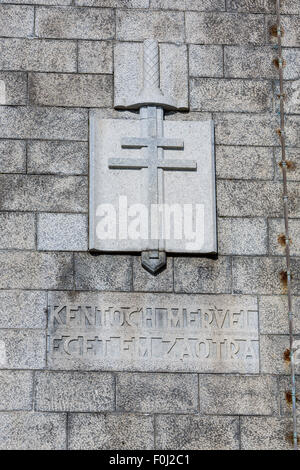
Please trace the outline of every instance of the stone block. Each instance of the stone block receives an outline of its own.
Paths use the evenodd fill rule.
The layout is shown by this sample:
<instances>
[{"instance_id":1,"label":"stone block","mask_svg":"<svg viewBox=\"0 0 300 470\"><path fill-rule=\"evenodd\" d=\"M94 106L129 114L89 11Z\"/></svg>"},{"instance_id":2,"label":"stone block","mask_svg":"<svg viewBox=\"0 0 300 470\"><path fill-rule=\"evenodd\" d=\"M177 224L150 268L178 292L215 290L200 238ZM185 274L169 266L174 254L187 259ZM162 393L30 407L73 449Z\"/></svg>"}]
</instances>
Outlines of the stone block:
<instances>
[{"instance_id":1,"label":"stone block","mask_svg":"<svg viewBox=\"0 0 300 470\"><path fill-rule=\"evenodd\" d=\"M74 176L22 175L0 175L0 198L1 202L0 206L1 210L41 211L82 212L86 212L88 196L87 191L87 177Z\"/></svg>"},{"instance_id":2,"label":"stone block","mask_svg":"<svg viewBox=\"0 0 300 470\"><path fill-rule=\"evenodd\" d=\"M275 8L274 1L272 0L227 0L226 3L227 11L232 12L258 13L267 13L274 12Z\"/></svg>"},{"instance_id":3,"label":"stone block","mask_svg":"<svg viewBox=\"0 0 300 470\"><path fill-rule=\"evenodd\" d=\"M57 72L76 72L77 68L76 41L68 41L52 40L52 41L36 39L3 39L0 39L0 68L6 70Z\"/></svg>"},{"instance_id":4,"label":"stone block","mask_svg":"<svg viewBox=\"0 0 300 470\"><path fill-rule=\"evenodd\" d=\"M291 393L292 385L290 376L282 376L278 378L279 388L279 392L280 410L281 416L287 416L291 419L292 413L292 400ZM300 415L299 401L300 393L300 379L299 375L296 379L296 409L298 420Z\"/></svg>"},{"instance_id":5,"label":"stone block","mask_svg":"<svg viewBox=\"0 0 300 470\"><path fill-rule=\"evenodd\" d=\"M0 411L6 411L11 410L15 411L24 410L32 410L33 390L33 373L29 371L0 370Z\"/></svg>"},{"instance_id":6,"label":"stone block","mask_svg":"<svg viewBox=\"0 0 300 470\"><path fill-rule=\"evenodd\" d=\"M229 146L217 145L215 150L216 152L216 174L218 178L237 179L242 179L273 180L274 174L273 149L270 147L234 146Z\"/></svg>"},{"instance_id":7,"label":"stone block","mask_svg":"<svg viewBox=\"0 0 300 470\"><path fill-rule=\"evenodd\" d=\"M224 255L260 255L267 254L268 248L267 221L262 218L218 218L218 253Z\"/></svg>"},{"instance_id":8,"label":"stone block","mask_svg":"<svg viewBox=\"0 0 300 470\"><path fill-rule=\"evenodd\" d=\"M0 276L0 289L32 289L34 285L34 289L71 289L73 286L73 263L72 254L62 253L51 253L31 252L11 251L7 252L3 251L0 254L1 269Z\"/></svg>"},{"instance_id":9,"label":"stone block","mask_svg":"<svg viewBox=\"0 0 300 470\"><path fill-rule=\"evenodd\" d=\"M79 140L88 141L88 117L87 110L79 109L69 109L45 107L10 107L2 106L0 109L0 138L35 139Z\"/></svg>"},{"instance_id":10,"label":"stone block","mask_svg":"<svg viewBox=\"0 0 300 470\"><path fill-rule=\"evenodd\" d=\"M115 407L115 401L114 378L112 374L106 373L84 372L37 372L36 377L36 386L35 409L39 411L49 411L90 412L113 411Z\"/></svg>"},{"instance_id":11,"label":"stone block","mask_svg":"<svg viewBox=\"0 0 300 470\"><path fill-rule=\"evenodd\" d=\"M158 276L154 276L149 273L141 266L141 257L133 257L133 291L156 292L173 292L173 259L169 257L167 259L167 266L165 270L161 272Z\"/></svg>"},{"instance_id":12,"label":"stone block","mask_svg":"<svg viewBox=\"0 0 300 470\"><path fill-rule=\"evenodd\" d=\"M156 420L156 448L166 450L170 449L191 450L234 450L239 448L238 433L238 418L226 417L218 417L178 415L159 415Z\"/></svg>"},{"instance_id":13,"label":"stone block","mask_svg":"<svg viewBox=\"0 0 300 470\"><path fill-rule=\"evenodd\" d=\"M290 362L285 359L285 351L287 351L289 347L289 335L275 334L277 335L261 335L260 342L261 373L274 374L281 374L290 375Z\"/></svg>"},{"instance_id":14,"label":"stone block","mask_svg":"<svg viewBox=\"0 0 300 470\"><path fill-rule=\"evenodd\" d=\"M35 73L29 75L29 95L30 103L34 105L38 105L72 107L112 107L112 77L108 75L82 74L73 74Z\"/></svg>"},{"instance_id":15,"label":"stone block","mask_svg":"<svg viewBox=\"0 0 300 470\"><path fill-rule=\"evenodd\" d=\"M285 150L286 156L286 160L292 162L292 166L287 168L287 173L288 181L300 181L300 149L298 148L286 147ZM275 159L276 163L275 168L275 175L277 180L282 180L282 170L279 164L282 159L282 153L281 148L275 148Z\"/></svg>"},{"instance_id":16,"label":"stone block","mask_svg":"<svg viewBox=\"0 0 300 470\"><path fill-rule=\"evenodd\" d=\"M34 21L34 10L33 6L17 5L0 5L0 28L2 37L24 37L33 35Z\"/></svg>"},{"instance_id":17,"label":"stone block","mask_svg":"<svg viewBox=\"0 0 300 470\"><path fill-rule=\"evenodd\" d=\"M2 140L0 143L0 173L26 173L26 142L10 140Z\"/></svg>"},{"instance_id":18,"label":"stone block","mask_svg":"<svg viewBox=\"0 0 300 470\"><path fill-rule=\"evenodd\" d=\"M300 95L299 90L300 84L300 80L295 80L291 81L285 82L284 89L286 96L284 103L284 109L286 114L300 114ZM280 104L278 98L275 103L275 110L279 112L280 108ZM278 83L275 87L275 93L277 96L280 92L280 88Z\"/></svg>"},{"instance_id":19,"label":"stone block","mask_svg":"<svg viewBox=\"0 0 300 470\"><path fill-rule=\"evenodd\" d=\"M73 1L74 0L26 0L32 5L46 5L50 6L65 5L71 5ZM24 4L24 0L14 0L13 4ZM13 1L11 0L1 0L1 3L10 3Z\"/></svg>"},{"instance_id":20,"label":"stone block","mask_svg":"<svg viewBox=\"0 0 300 470\"><path fill-rule=\"evenodd\" d=\"M265 34L264 15L252 14L212 13L208 13L186 12L186 39L188 43L213 44L250 44L257 45L265 43Z\"/></svg>"},{"instance_id":21,"label":"stone block","mask_svg":"<svg viewBox=\"0 0 300 470\"><path fill-rule=\"evenodd\" d=\"M153 417L146 415L120 414L72 414L69 419L69 446L70 450L120 450L124 449L129 450L146 450L153 449L154 445L154 432Z\"/></svg>"},{"instance_id":22,"label":"stone block","mask_svg":"<svg viewBox=\"0 0 300 470\"><path fill-rule=\"evenodd\" d=\"M207 11L225 11L225 0L150 0L150 4L151 8L155 9L184 10Z\"/></svg>"},{"instance_id":23,"label":"stone block","mask_svg":"<svg viewBox=\"0 0 300 470\"><path fill-rule=\"evenodd\" d=\"M124 373L117 376L116 400L117 411L149 413L195 413L198 409L198 378L196 374L158 374L144 373L126 374Z\"/></svg>"},{"instance_id":24,"label":"stone block","mask_svg":"<svg viewBox=\"0 0 300 470\"><path fill-rule=\"evenodd\" d=\"M260 324L260 332L263 334L289 334L288 317L288 303L286 295L278 296L273 296L267 295L265 296L261 296L259 300ZM300 309L300 298L293 295L292 300L293 312L298 312ZM300 334L300 319L298 315L295 315L294 320L294 334Z\"/></svg>"},{"instance_id":25,"label":"stone block","mask_svg":"<svg viewBox=\"0 0 300 470\"><path fill-rule=\"evenodd\" d=\"M229 257L219 257L218 260L212 259L187 258L183 257L174 259L174 286L175 292L200 293L231 293L231 262Z\"/></svg>"},{"instance_id":26,"label":"stone block","mask_svg":"<svg viewBox=\"0 0 300 470\"><path fill-rule=\"evenodd\" d=\"M84 8L73 8L55 7L49 8L45 7L41 7L36 9L36 36L43 38L59 38L95 40L108 39L113 39L115 28L114 14L113 10L101 8L102 9Z\"/></svg>"},{"instance_id":27,"label":"stone block","mask_svg":"<svg viewBox=\"0 0 300 470\"><path fill-rule=\"evenodd\" d=\"M43 369L46 364L46 339L44 330L30 330L2 329L0 332L0 369Z\"/></svg>"},{"instance_id":28,"label":"stone block","mask_svg":"<svg viewBox=\"0 0 300 470\"><path fill-rule=\"evenodd\" d=\"M102 290L125 291L130 290L132 281L132 275L131 260L129 256L108 255L92 256L91 254L79 253L75 255L75 284L77 290Z\"/></svg>"},{"instance_id":29,"label":"stone block","mask_svg":"<svg viewBox=\"0 0 300 470\"><path fill-rule=\"evenodd\" d=\"M113 74L113 54L112 43L107 41L78 41L78 72L82 73L99 74L104 73L109 74Z\"/></svg>"},{"instance_id":30,"label":"stone block","mask_svg":"<svg viewBox=\"0 0 300 470\"><path fill-rule=\"evenodd\" d=\"M47 213L43 214L39 214L37 221L37 246L38 250L77 251L87 251L88 247L88 223L87 216L83 214L60 214Z\"/></svg>"},{"instance_id":31,"label":"stone block","mask_svg":"<svg viewBox=\"0 0 300 470\"><path fill-rule=\"evenodd\" d=\"M27 145L27 173L42 174L76 175L87 175L88 171L88 142L75 142L53 141L30 141Z\"/></svg>"},{"instance_id":32,"label":"stone block","mask_svg":"<svg viewBox=\"0 0 300 470\"><path fill-rule=\"evenodd\" d=\"M285 234L285 228L284 219L269 219L269 244L270 254L275 255L285 255L285 242L281 238L281 242L278 241L278 237ZM290 245L290 254L293 256L300 256L300 226L299 219L289 219L289 234L291 242Z\"/></svg>"},{"instance_id":33,"label":"stone block","mask_svg":"<svg viewBox=\"0 0 300 470\"><path fill-rule=\"evenodd\" d=\"M275 417L241 417L241 446L242 450L286 450L293 449L289 437L292 431L292 423L290 419L279 418Z\"/></svg>"},{"instance_id":34,"label":"stone block","mask_svg":"<svg viewBox=\"0 0 300 470\"><path fill-rule=\"evenodd\" d=\"M272 415L278 411L277 396L277 382L274 377L266 376L252 376L208 375L199 375L200 413L216 415Z\"/></svg>"},{"instance_id":35,"label":"stone block","mask_svg":"<svg viewBox=\"0 0 300 470\"><path fill-rule=\"evenodd\" d=\"M223 77L223 51L222 46L206 45L193 45L193 44L189 46L189 75L193 77Z\"/></svg>"},{"instance_id":36,"label":"stone block","mask_svg":"<svg viewBox=\"0 0 300 470\"><path fill-rule=\"evenodd\" d=\"M98 7L123 8L148 8L149 4L149 0L75 0L75 5L81 6Z\"/></svg>"},{"instance_id":37,"label":"stone block","mask_svg":"<svg viewBox=\"0 0 300 470\"><path fill-rule=\"evenodd\" d=\"M36 243L35 236L36 238L36 226L35 215L27 213L15 213L5 212L0 214L0 249L35 249Z\"/></svg>"},{"instance_id":38,"label":"stone block","mask_svg":"<svg viewBox=\"0 0 300 470\"><path fill-rule=\"evenodd\" d=\"M116 24L116 35L118 40L125 41L142 41L149 38L154 38L161 42L184 42L184 15L182 12L148 11L139 11L122 10L117 11Z\"/></svg>"},{"instance_id":39,"label":"stone block","mask_svg":"<svg viewBox=\"0 0 300 470\"><path fill-rule=\"evenodd\" d=\"M191 110L208 111L260 112L266 112L272 110L272 87L270 81L260 81L219 79L207 78L192 78L190 82L190 94Z\"/></svg>"},{"instance_id":40,"label":"stone block","mask_svg":"<svg viewBox=\"0 0 300 470\"><path fill-rule=\"evenodd\" d=\"M19 412L12 413L6 412L0 413L0 448L3 450L61 450L66 449L66 415L62 414L29 412Z\"/></svg>"},{"instance_id":41,"label":"stone block","mask_svg":"<svg viewBox=\"0 0 300 470\"><path fill-rule=\"evenodd\" d=\"M282 38L282 46L287 47L300 47L300 37L299 33L300 25L300 15L281 15L281 24L285 32ZM276 16L270 16L266 18L267 38L269 43L273 44L277 43L277 38L270 34L270 29L276 22Z\"/></svg>"},{"instance_id":42,"label":"stone block","mask_svg":"<svg viewBox=\"0 0 300 470\"><path fill-rule=\"evenodd\" d=\"M300 116L298 115L287 115L286 118L286 145L289 146L300 147L300 135L299 131L300 121Z\"/></svg>"},{"instance_id":43,"label":"stone block","mask_svg":"<svg viewBox=\"0 0 300 470\"><path fill-rule=\"evenodd\" d=\"M27 104L27 77L25 73L21 72L0 72L0 83L2 84L0 96L0 105L23 105Z\"/></svg>"},{"instance_id":44,"label":"stone block","mask_svg":"<svg viewBox=\"0 0 300 470\"><path fill-rule=\"evenodd\" d=\"M42 329L46 327L46 319L47 299L46 292L38 291L18 291L8 290L10 291L0 290L0 328L6 328L8 329L17 328Z\"/></svg>"}]
</instances>

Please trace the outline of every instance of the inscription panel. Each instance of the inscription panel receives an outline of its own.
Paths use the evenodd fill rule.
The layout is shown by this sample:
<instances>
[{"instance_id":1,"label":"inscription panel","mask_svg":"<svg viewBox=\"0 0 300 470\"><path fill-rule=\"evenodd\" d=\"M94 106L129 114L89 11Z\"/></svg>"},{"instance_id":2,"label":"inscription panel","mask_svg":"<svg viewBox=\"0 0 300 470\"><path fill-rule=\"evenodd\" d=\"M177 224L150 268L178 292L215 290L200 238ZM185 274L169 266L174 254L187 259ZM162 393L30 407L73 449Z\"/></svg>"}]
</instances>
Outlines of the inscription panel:
<instances>
[{"instance_id":1,"label":"inscription panel","mask_svg":"<svg viewBox=\"0 0 300 470\"><path fill-rule=\"evenodd\" d=\"M53 369L149 371L229 372L259 373L259 352L257 299L252 296L214 295L146 294L136 293L81 293L50 292L49 296L48 309L48 327L47 344L48 368Z\"/></svg>"}]
</instances>

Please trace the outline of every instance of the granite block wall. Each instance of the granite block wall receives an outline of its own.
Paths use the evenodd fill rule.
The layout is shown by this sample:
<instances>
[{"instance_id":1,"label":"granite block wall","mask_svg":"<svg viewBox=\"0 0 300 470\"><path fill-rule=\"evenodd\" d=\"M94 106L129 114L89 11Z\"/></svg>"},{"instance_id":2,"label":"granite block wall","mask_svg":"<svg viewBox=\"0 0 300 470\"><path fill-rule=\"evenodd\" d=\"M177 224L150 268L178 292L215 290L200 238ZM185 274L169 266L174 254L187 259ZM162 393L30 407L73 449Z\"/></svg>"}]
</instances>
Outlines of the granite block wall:
<instances>
[{"instance_id":1,"label":"granite block wall","mask_svg":"<svg viewBox=\"0 0 300 470\"><path fill-rule=\"evenodd\" d=\"M286 287L280 273L285 270L284 250L277 238L283 231L282 184L279 141L276 132L278 125L278 73L273 61L276 56L275 41L269 31L274 21L276 0L0 0L0 406L0 449L291 449L291 409L286 393L289 389L289 362L283 358L288 342ZM188 47L190 112L167 116L167 119L198 120L212 118L215 124L218 226L219 249L218 259L169 257L166 270L155 278L140 267L139 257L131 255L92 255L88 253L88 121L90 109L99 108L110 117L117 117L118 112L113 110L113 46L119 41L138 42L153 36L163 44L184 44ZM56 290L145 292L255 295L259 303L260 373L252 375L103 371L53 371L48 369L46 357L46 336L48 293ZM300 335L300 99L300 2L293 0L282 0L282 20L285 31L284 37L287 143L288 159L294 162L288 172L289 181L292 267L296 333Z\"/></svg>"}]
</instances>

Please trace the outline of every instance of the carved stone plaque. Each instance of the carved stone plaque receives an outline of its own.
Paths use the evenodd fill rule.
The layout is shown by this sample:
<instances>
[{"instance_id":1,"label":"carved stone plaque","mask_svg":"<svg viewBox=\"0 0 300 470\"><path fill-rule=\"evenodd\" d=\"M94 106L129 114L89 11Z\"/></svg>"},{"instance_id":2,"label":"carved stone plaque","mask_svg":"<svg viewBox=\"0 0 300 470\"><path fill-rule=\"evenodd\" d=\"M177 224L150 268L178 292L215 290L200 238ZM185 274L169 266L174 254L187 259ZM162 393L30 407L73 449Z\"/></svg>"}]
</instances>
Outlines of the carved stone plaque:
<instances>
[{"instance_id":1,"label":"carved stone plaque","mask_svg":"<svg viewBox=\"0 0 300 470\"><path fill-rule=\"evenodd\" d=\"M251 296L215 295L156 294L124 293L77 293L53 292L49 294L48 311L48 334L47 361L49 369L71 369L137 371L172 371L224 373L259 373L258 311L256 298Z\"/></svg>"}]
</instances>

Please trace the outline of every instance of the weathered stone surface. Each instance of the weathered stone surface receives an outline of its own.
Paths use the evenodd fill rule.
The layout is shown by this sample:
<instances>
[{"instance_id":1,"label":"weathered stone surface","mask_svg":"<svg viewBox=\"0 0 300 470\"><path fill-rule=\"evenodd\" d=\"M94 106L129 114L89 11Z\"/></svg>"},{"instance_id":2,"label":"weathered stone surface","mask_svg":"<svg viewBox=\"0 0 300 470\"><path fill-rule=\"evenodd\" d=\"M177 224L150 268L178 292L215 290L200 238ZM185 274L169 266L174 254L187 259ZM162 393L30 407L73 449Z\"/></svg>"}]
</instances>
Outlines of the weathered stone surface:
<instances>
[{"instance_id":1,"label":"weathered stone surface","mask_svg":"<svg viewBox=\"0 0 300 470\"><path fill-rule=\"evenodd\" d=\"M285 228L284 219L269 219L269 247L271 255L285 255L285 244L283 240L283 245L277 241L279 236L285 234ZM289 224L289 235L291 240L290 247L290 254L293 256L300 256L300 224L299 219L290 219Z\"/></svg>"},{"instance_id":2,"label":"weathered stone surface","mask_svg":"<svg viewBox=\"0 0 300 470\"><path fill-rule=\"evenodd\" d=\"M157 417L156 424L157 435L156 440L156 449L163 449L198 450L224 450L229 449L233 450L239 448L238 435L238 418L226 417L207 417L180 415L174 416L162 415Z\"/></svg>"},{"instance_id":3,"label":"weathered stone surface","mask_svg":"<svg viewBox=\"0 0 300 470\"><path fill-rule=\"evenodd\" d=\"M289 334L288 319L288 304L286 295L280 296L269 296L261 296L259 300L260 326L260 332L263 334ZM294 334L300 334L300 320L299 315L294 315ZM293 296L292 299L293 312L298 312L300 308L300 298Z\"/></svg>"},{"instance_id":4,"label":"weathered stone surface","mask_svg":"<svg viewBox=\"0 0 300 470\"><path fill-rule=\"evenodd\" d=\"M82 109L73 109L33 107L10 107L2 106L0 109L0 138L41 139L45 139L88 140L88 120L87 111Z\"/></svg>"},{"instance_id":5,"label":"weathered stone surface","mask_svg":"<svg viewBox=\"0 0 300 470\"><path fill-rule=\"evenodd\" d=\"M137 11L133 12L129 10L117 11L116 24L116 34L118 40L131 41L140 41L152 37L161 42L168 42L184 41L184 16L181 12L147 11Z\"/></svg>"},{"instance_id":6,"label":"weathered stone surface","mask_svg":"<svg viewBox=\"0 0 300 470\"><path fill-rule=\"evenodd\" d=\"M19 72L0 72L0 81L2 84L3 89L0 98L0 105L23 105L27 104L27 78L25 73Z\"/></svg>"},{"instance_id":7,"label":"weathered stone surface","mask_svg":"<svg viewBox=\"0 0 300 470\"><path fill-rule=\"evenodd\" d=\"M278 135L276 134L276 130L279 126L278 118L274 114L257 115L259 114L223 113L225 114L219 113L214 117L216 144L232 145L271 146L279 144Z\"/></svg>"},{"instance_id":8,"label":"weathered stone surface","mask_svg":"<svg viewBox=\"0 0 300 470\"><path fill-rule=\"evenodd\" d=\"M216 173L218 178L239 179L254 179L273 180L274 174L273 149L270 147L231 146L217 145L215 150L216 152Z\"/></svg>"},{"instance_id":9,"label":"weathered stone surface","mask_svg":"<svg viewBox=\"0 0 300 470\"><path fill-rule=\"evenodd\" d=\"M291 395L290 395L292 387L291 378L290 376L283 376L279 377L278 376L279 388L280 412L281 416L287 416L292 417L292 406ZM300 414L299 401L300 381L300 377L296 377L296 390L297 404L296 409L298 420Z\"/></svg>"},{"instance_id":10,"label":"weathered stone surface","mask_svg":"<svg viewBox=\"0 0 300 470\"><path fill-rule=\"evenodd\" d=\"M154 430L153 417L145 415L121 414L72 414L69 419L69 448L72 450L80 449L85 450L120 450L124 449L129 450L140 450L153 449L154 443Z\"/></svg>"},{"instance_id":11,"label":"weathered stone surface","mask_svg":"<svg viewBox=\"0 0 300 470\"><path fill-rule=\"evenodd\" d=\"M287 169L287 173L288 181L300 181L300 148L285 147L286 160L292 162L293 166ZM282 153L281 148L275 148L275 161L276 159L275 171L276 179L282 180L282 170L279 164L282 159Z\"/></svg>"},{"instance_id":12,"label":"weathered stone surface","mask_svg":"<svg viewBox=\"0 0 300 470\"><path fill-rule=\"evenodd\" d=\"M280 216L282 213L282 185L279 183L270 182L222 180L217 183L218 214L221 216L234 217L273 216Z\"/></svg>"},{"instance_id":13,"label":"weathered stone surface","mask_svg":"<svg viewBox=\"0 0 300 470\"><path fill-rule=\"evenodd\" d=\"M66 414L27 412L20 412L12 413L4 412L0 414L0 448L4 450L59 450L66 449Z\"/></svg>"},{"instance_id":14,"label":"weathered stone surface","mask_svg":"<svg viewBox=\"0 0 300 470\"><path fill-rule=\"evenodd\" d=\"M186 12L186 39L188 43L213 44L265 44L264 29L264 19L263 15L251 14L246 15L242 14L222 13L206 13Z\"/></svg>"},{"instance_id":15,"label":"weathered stone surface","mask_svg":"<svg viewBox=\"0 0 300 470\"><path fill-rule=\"evenodd\" d=\"M76 176L62 176L18 175L0 175L0 206L1 210L46 211L50 211L83 212L87 211L87 181L86 177Z\"/></svg>"},{"instance_id":16,"label":"weathered stone surface","mask_svg":"<svg viewBox=\"0 0 300 470\"><path fill-rule=\"evenodd\" d=\"M28 252L14 251L6 252L2 251L0 254L1 269L0 276L0 288L5 289L33 289L47 289L64 288L69 289L73 287L73 265L72 254L56 253L50 253Z\"/></svg>"},{"instance_id":17,"label":"weathered stone surface","mask_svg":"<svg viewBox=\"0 0 300 470\"><path fill-rule=\"evenodd\" d=\"M5 213L0 213L0 249L35 249L36 242L35 239L36 235L35 220L35 215L26 213L11 213L7 212Z\"/></svg>"},{"instance_id":18,"label":"weathered stone surface","mask_svg":"<svg viewBox=\"0 0 300 470\"><path fill-rule=\"evenodd\" d=\"M290 362L285 360L284 356L284 352L289 348L289 335L276 334L278 335L261 335L260 340L260 349L261 371L262 373L275 374L290 374Z\"/></svg>"},{"instance_id":19,"label":"weathered stone surface","mask_svg":"<svg viewBox=\"0 0 300 470\"><path fill-rule=\"evenodd\" d=\"M241 78L255 78L259 79L264 78L269 79L271 78L278 79L278 70L274 65L273 60L277 57L278 53L272 46L261 46L257 47L243 46L225 46L224 51L224 69L226 77ZM285 79L293 79L300 78L300 74L298 65L300 58L300 50L294 49L284 49L283 54L286 61L286 66L283 71Z\"/></svg>"},{"instance_id":20,"label":"weathered stone surface","mask_svg":"<svg viewBox=\"0 0 300 470\"><path fill-rule=\"evenodd\" d=\"M268 250L268 243L267 220L260 218L218 218L218 253L228 255L232 254L237 255L252 255L267 254Z\"/></svg>"},{"instance_id":21,"label":"weathered stone surface","mask_svg":"<svg viewBox=\"0 0 300 470\"><path fill-rule=\"evenodd\" d=\"M39 411L68 411L89 412L114 411L115 405L114 378L112 374L106 373L80 372L50 372L46 371L36 373L36 386L35 409Z\"/></svg>"},{"instance_id":22,"label":"weathered stone surface","mask_svg":"<svg viewBox=\"0 0 300 470\"><path fill-rule=\"evenodd\" d=\"M0 290L0 328L20 328L41 329L46 327L46 317L47 299L46 292L38 291L11 291Z\"/></svg>"},{"instance_id":23,"label":"weathered stone surface","mask_svg":"<svg viewBox=\"0 0 300 470\"><path fill-rule=\"evenodd\" d=\"M179 372L234 372L257 373L259 368L258 357L258 322L257 301L255 297L223 295L217 296L200 296L194 295L119 293L108 292L99 294L89 292L79 293L49 292L48 347L48 366L52 369L140 371Z\"/></svg>"},{"instance_id":24,"label":"weathered stone surface","mask_svg":"<svg viewBox=\"0 0 300 470\"><path fill-rule=\"evenodd\" d=\"M106 9L63 8L57 7L49 8L45 7L41 7L36 10L36 34L38 37L53 38L86 39L114 39L114 10Z\"/></svg>"},{"instance_id":25,"label":"weathered stone surface","mask_svg":"<svg viewBox=\"0 0 300 470\"><path fill-rule=\"evenodd\" d=\"M88 171L88 142L82 142L46 141L30 141L27 145L27 172L36 174L87 175Z\"/></svg>"},{"instance_id":26,"label":"weathered stone surface","mask_svg":"<svg viewBox=\"0 0 300 470\"><path fill-rule=\"evenodd\" d=\"M286 293L286 287L280 278L280 272L286 270L285 261L283 257L274 257L270 258L256 257L253 258L249 257L237 257L233 259L233 289L234 293L278 294ZM293 273L292 285L293 293L296 294L300 293L300 287L298 282L300 266L300 259L296 258L291 260L291 269Z\"/></svg>"},{"instance_id":27,"label":"weathered stone surface","mask_svg":"<svg viewBox=\"0 0 300 470\"><path fill-rule=\"evenodd\" d=\"M14 5L0 5L0 24L1 36L6 37L24 37L33 35L34 19L34 8L31 6L20 5L22 6Z\"/></svg>"},{"instance_id":28,"label":"weathered stone surface","mask_svg":"<svg viewBox=\"0 0 300 470\"><path fill-rule=\"evenodd\" d=\"M46 339L44 330L24 330L2 329L0 332L0 369L41 369L46 366L45 359Z\"/></svg>"},{"instance_id":29,"label":"weathered stone surface","mask_svg":"<svg viewBox=\"0 0 300 470\"><path fill-rule=\"evenodd\" d=\"M66 41L54 40L50 41L46 40L30 39L0 39L0 68L6 70L15 70L55 72L76 72L76 41Z\"/></svg>"},{"instance_id":30,"label":"weathered stone surface","mask_svg":"<svg viewBox=\"0 0 300 470\"><path fill-rule=\"evenodd\" d=\"M300 116L298 115L292 115L294 116L287 115L286 118L286 145L300 147L300 135L299 131L300 121Z\"/></svg>"},{"instance_id":31,"label":"weathered stone surface","mask_svg":"<svg viewBox=\"0 0 300 470\"><path fill-rule=\"evenodd\" d=\"M292 433L292 423L290 419L285 419L274 417L241 417L241 446L242 450L287 450L292 449L292 445L287 437Z\"/></svg>"},{"instance_id":32,"label":"weathered stone surface","mask_svg":"<svg viewBox=\"0 0 300 470\"><path fill-rule=\"evenodd\" d=\"M29 3L32 5L47 5L51 6L64 5L71 5L73 1L74 0L27 0L27 3ZM16 4L24 4L24 0L13 0L13 3ZM1 0L1 3L12 3L12 0Z\"/></svg>"},{"instance_id":33,"label":"weathered stone surface","mask_svg":"<svg viewBox=\"0 0 300 470\"><path fill-rule=\"evenodd\" d=\"M211 111L258 112L265 112L271 110L272 102L272 89L270 81L260 81L217 79L203 78L192 78L190 82L190 101L192 110Z\"/></svg>"},{"instance_id":34,"label":"weathered stone surface","mask_svg":"<svg viewBox=\"0 0 300 470\"><path fill-rule=\"evenodd\" d=\"M219 257L218 260L211 259L183 258L174 258L174 284L175 292L210 293L231 293L231 262L229 257Z\"/></svg>"},{"instance_id":35,"label":"weathered stone surface","mask_svg":"<svg viewBox=\"0 0 300 470\"><path fill-rule=\"evenodd\" d=\"M149 0L75 0L75 5L82 6L102 7L121 8L148 8L149 4Z\"/></svg>"},{"instance_id":36,"label":"weathered stone surface","mask_svg":"<svg viewBox=\"0 0 300 470\"><path fill-rule=\"evenodd\" d=\"M0 410L3 411L12 410L16 411L21 410L32 410L33 382L33 374L29 371L16 371L2 370L0 373Z\"/></svg>"},{"instance_id":37,"label":"weathered stone surface","mask_svg":"<svg viewBox=\"0 0 300 470\"><path fill-rule=\"evenodd\" d=\"M263 376L252 376L208 375L199 375L200 412L205 414L224 415L271 415L278 412L277 395L277 383L275 377Z\"/></svg>"},{"instance_id":38,"label":"weathered stone surface","mask_svg":"<svg viewBox=\"0 0 300 470\"><path fill-rule=\"evenodd\" d=\"M120 42L115 45L114 52L114 106L121 109L132 105L143 88L143 43L136 43ZM160 88L165 95L173 99L178 109L187 110L189 106L188 91L188 69L187 46L180 44L159 44L159 50Z\"/></svg>"},{"instance_id":39,"label":"weathered stone surface","mask_svg":"<svg viewBox=\"0 0 300 470\"><path fill-rule=\"evenodd\" d=\"M147 413L193 413L198 411L198 378L196 374L143 374L139 373L133 374L124 374L117 375L116 401L117 411L127 411Z\"/></svg>"},{"instance_id":40,"label":"weathered stone surface","mask_svg":"<svg viewBox=\"0 0 300 470\"><path fill-rule=\"evenodd\" d=\"M185 10L206 11L225 11L225 0L150 0L150 4L151 8L158 9L166 9Z\"/></svg>"},{"instance_id":41,"label":"weathered stone surface","mask_svg":"<svg viewBox=\"0 0 300 470\"><path fill-rule=\"evenodd\" d=\"M73 107L108 107L112 106L112 77L108 75L82 74L59 74L35 73L29 75L29 96L31 104L38 105Z\"/></svg>"},{"instance_id":42,"label":"weathered stone surface","mask_svg":"<svg viewBox=\"0 0 300 470\"><path fill-rule=\"evenodd\" d=\"M300 114L300 95L299 90L300 84L300 80L295 80L291 81L285 82L284 89L286 96L284 103L284 109L286 114ZM279 112L280 108L280 103L277 98L275 105L275 109ZM280 93L280 89L279 84L275 86L275 92L277 95Z\"/></svg>"},{"instance_id":43,"label":"weathered stone surface","mask_svg":"<svg viewBox=\"0 0 300 470\"><path fill-rule=\"evenodd\" d=\"M206 45L189 45L189 72L190 76L195 77L223 77L223 53L222 46Z\"/></svg>"},{"instance_id":44,"label":"weathered stone surface","mask_svg":"<svg viewBox=\"0 0 300 470\"><path fill-rule=\"evenodd\" d=\"M282 38L282 45L290 47L300 47L300 37L299 33L300 25L300 15L281 15L281 24L285 32ZM270 33L270 27L276 24L276 16L271 16L266 18L266 25L268 34L268 38L270 43L277 43L277 37L272 36Z\"/></svg>"},{"instance_id":45,"label":"weathered stone surface","mask_svg":"<svg viewBox=\"0 0 300 470\"><path fill-rule=\"evenodd\" d=\"M0 143L0 173L25 173L26 169L26 143L21 141L7 140L2 140Z\"/></svg>"},{"instance_id":46,"label":"weathered stone surface","mask_svg":"<svg viewBox=\"0 0 300 470\"><path fill-rule=\"evenodd\" d=\"M242 12L261 13L265 13L274 12L275 10L274 0L227 0L226 5L227 11L232 12Z\"/></svg>"},{"instance_id":47,"label":"weathered stone surface","mask_svg":"<svg viewBox=\"0 0 300 470\"><path fill-rule=\"evenodd\" d=\"M133 291L152 292L173 292L173 259L169 257L167 259L167 265L166 269L159 274L159 276L154 276L146 271L142 266L140 257L134 257L133 262Z\"/></svg>"},{"instance_id":48,"label":"weathered stone surface","mask_svg":"<svg viewBox=\"0 0 300 470\"><path fill-rule=\"evenodd\" d=\"M78 46L78 72L83 73L100 73L98 74L104 73L111 74L113 71L113 54L112 43L107 41L79 41Z\"/></svg>"},{"instance_id":49,"label":"weathered stone surface","mask_svg":"<svg viewBox=\"0 0 300 470\"><path fill-rule=\"evenodd\" d=\"M90 254L81 253L83 254L75 254L75 284L77 290L102 290L125 291L130 290L132 279L132 270L129 256L115 256L107 255L93 256Z\"/></svg>"},{"instance_id":50,"label":"weathered stone surface","mask_svg":"<svg viewBox=\"0 0 300 470\"><path fill-rule=\"evenodd\" d=\"M45 214L39 214L37 221L37 246L38 250L48 250L71 251L87 251L88 247L88 223L87 216L83 214L59 214L47 213Z\"/></svg>"}]
</instances>

